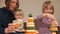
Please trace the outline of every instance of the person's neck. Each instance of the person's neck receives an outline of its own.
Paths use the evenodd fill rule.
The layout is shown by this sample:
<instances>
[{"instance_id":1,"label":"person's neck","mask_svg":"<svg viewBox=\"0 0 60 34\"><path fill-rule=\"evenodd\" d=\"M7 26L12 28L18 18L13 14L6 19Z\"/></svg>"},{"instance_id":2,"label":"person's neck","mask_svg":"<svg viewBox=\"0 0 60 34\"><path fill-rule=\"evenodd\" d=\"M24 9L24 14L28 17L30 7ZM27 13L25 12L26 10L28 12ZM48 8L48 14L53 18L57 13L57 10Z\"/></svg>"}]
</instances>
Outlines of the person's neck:
<instances>
[{"instance_id":1,"label":"person's neck","mask_svg":"<svg viewBox=\"0 0 60 34\"><path fill-rule=\"evenodd\" d=\"M13 10L11 10L7 7L5 7L7 10L13 12Z\"/></svg>"}]
</instances>

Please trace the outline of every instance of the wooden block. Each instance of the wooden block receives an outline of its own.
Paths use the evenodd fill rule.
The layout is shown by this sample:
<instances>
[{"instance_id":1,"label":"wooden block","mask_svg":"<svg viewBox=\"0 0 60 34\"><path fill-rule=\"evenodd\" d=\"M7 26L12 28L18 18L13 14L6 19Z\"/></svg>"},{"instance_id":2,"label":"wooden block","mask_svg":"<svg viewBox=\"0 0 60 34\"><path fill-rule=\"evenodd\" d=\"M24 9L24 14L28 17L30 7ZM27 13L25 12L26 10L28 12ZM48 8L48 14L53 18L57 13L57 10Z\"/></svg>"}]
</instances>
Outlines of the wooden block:
<instances>
[{"instance_id":1,"label":"wooden block","mask_svg":"<svg viewBox=\"0 0 60 34\"><path fill-rule=\"evenodd\" d=\"M52 34L56 34L56 32L52 32Z\"/></svg>"},{"instance_id":2,"label":"wooden block","mask_svg":"<svg viewBox=\"0 0 60 34\"><path fill-rule=\"evenodd\" d=\"M24 34L36 34L36 32L27 32Z\"/></svg>"}]
</instances>

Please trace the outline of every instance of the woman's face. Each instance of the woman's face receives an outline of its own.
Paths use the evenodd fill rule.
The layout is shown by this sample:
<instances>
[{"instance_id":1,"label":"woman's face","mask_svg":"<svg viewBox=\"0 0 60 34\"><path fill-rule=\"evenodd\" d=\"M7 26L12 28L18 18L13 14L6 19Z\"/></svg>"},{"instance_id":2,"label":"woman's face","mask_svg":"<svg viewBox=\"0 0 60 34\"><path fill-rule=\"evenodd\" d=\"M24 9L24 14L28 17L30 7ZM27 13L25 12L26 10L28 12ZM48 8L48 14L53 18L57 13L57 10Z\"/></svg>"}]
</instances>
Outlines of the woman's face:
<instances>
[{"instance_id":1,"label":"woman's face","mask_svg":"<svg viewBox=\"0 0 60 34\"><path fill-rule=\"evenodd\" d=\"M52 14L53 10L51 4L47 6L48 7L44 9L45 13L47 13Z\"/></svg>"},{"instance_id":2,"label":"woman's face","mask_svg":"<svg viewBox=\"0 0 60 34\"><path fill-rule=\"evenodd\" d=\"M9 7L9 9L13 11L17 6L17 0L11 0Z\"/></svg>"}]
</instances>

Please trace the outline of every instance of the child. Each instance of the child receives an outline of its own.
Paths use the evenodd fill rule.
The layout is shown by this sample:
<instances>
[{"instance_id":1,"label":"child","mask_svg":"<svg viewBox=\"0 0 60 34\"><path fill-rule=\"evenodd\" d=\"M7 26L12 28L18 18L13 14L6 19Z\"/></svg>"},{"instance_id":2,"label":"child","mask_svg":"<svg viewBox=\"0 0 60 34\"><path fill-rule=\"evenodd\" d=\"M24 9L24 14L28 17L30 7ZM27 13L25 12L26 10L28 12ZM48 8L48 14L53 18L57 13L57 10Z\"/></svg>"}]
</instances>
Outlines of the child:
<instances>
[{"instance_id":1,"label":"child","mask_svg":"<svg viewBox=\"0 0 60 34\"><path fill-rule=\"evenodd\" d=\"M42 12L43 14L38 16L37 19L38 19L37 24L38 22L37 27L37 28L39 32L39 34L52 34L50 30L50 25L52 22L52 20L55 21L54 23L57 27L58 25L54 16L53 17L54 12L54 8L51 2L52 1L45 1L43 5Z\"/></svg>"},{"instance_id":2,"label":"child","mask_svg":"<svg viewBox=\"0 0 60 34\"><path fill-rule=\"evenodd\" d=\"M15 31L22 32L24 31L24 22L23 24L24 20L23 19L24 15L22 10L20 9L18 9L14 11L14 14L15 20L13 20L13 24L15 29Z\"/></svg>"}]
</instances>

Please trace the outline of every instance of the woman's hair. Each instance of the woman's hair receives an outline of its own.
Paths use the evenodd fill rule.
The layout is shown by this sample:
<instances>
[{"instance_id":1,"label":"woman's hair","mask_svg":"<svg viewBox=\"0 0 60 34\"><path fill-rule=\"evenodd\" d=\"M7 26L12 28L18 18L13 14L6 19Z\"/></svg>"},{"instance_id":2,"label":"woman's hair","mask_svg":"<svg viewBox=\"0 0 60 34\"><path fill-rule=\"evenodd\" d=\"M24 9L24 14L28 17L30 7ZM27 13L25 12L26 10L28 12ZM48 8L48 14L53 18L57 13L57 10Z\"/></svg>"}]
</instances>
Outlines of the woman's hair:
<instances>
[{"instance_id":1,"label":"woman's hair","mask_svg":"<svg viewBox=\"0 0 60 34\"><path fill-rule=\"evenodd\" d=\"M51 1L45 1L43 4L42 10L43 14L45 12L44 9L46 9L51 3ZM52 4L51 7L52 11L53 10L51 14L54 14L54 8Z\"/></svg>"},{"instance_id":2,"label":"woman's hair","mask_svg":"<svg viewBox=\"0 0 60 34\"><path fill-rule=\"evenodd\" d=\"M5 0L5 3L6 7L9 7L11 0ZM19 0L17 0L17 5L16 3L17 7L15 9L19 8Z\"/></svg>"},{"instance_id":3,"label":"woman's hair","mask_svg":"<svg viewBox=\"0 0 60 34\"><path fill-rule=\"evenodd\" d=\"M17 9L12 13L15 14L17 12L21 13L22 11L22 16L24 16L24 14L22 10L21 9Z\"/></svg>"}]
</instances>

